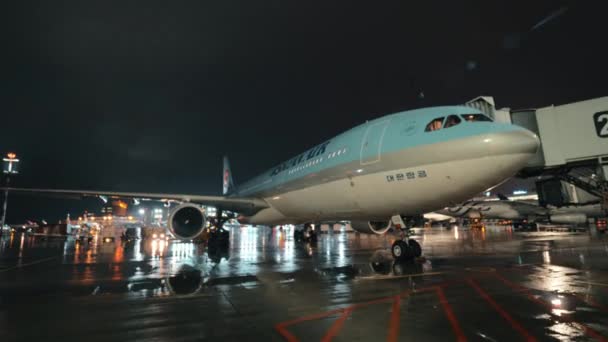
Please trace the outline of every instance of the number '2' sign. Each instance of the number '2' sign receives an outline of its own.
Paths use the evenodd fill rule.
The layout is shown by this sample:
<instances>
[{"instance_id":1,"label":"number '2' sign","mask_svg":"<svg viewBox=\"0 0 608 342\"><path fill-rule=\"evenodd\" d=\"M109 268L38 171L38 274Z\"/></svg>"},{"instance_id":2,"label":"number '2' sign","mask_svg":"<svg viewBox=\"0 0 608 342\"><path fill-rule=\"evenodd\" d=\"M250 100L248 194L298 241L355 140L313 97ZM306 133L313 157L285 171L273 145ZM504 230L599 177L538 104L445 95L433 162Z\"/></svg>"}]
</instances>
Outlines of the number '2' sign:
<instances>
[{"instance_id":1,"label":"number '2' sign","mask_svg":"<svg viewBox=\"0 0 608 342\"><path fill-rule=\"evenodd\" d=\"M594 114L594 120L596 131L598 136L604 138L608 138L608 111L603 111Z\"/></svg>"}]
</instances>

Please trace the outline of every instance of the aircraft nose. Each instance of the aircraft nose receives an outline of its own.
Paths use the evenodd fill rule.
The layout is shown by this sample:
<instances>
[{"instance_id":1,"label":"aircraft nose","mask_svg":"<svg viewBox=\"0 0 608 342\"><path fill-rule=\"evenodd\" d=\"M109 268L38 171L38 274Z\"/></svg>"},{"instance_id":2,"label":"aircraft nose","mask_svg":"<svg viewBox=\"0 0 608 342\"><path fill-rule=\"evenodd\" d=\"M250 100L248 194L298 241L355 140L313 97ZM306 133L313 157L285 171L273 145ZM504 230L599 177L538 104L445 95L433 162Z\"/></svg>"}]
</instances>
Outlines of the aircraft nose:
<instances>
[{"instance_id":1,"label":"aircraft nose","mask_svg":"<svg viewBox=\"0 0 608 342\"><path fill-rule=\"evenodd\" d=\"M501 155L506 154L524 154L531 155L535 154L540 144L538 136L534 133L521 127L513 126L514 128L506 131L496 132L488 135L483 141L490 145L490 153L495 155L497 154Z\"/></svg>"}]
</instances>

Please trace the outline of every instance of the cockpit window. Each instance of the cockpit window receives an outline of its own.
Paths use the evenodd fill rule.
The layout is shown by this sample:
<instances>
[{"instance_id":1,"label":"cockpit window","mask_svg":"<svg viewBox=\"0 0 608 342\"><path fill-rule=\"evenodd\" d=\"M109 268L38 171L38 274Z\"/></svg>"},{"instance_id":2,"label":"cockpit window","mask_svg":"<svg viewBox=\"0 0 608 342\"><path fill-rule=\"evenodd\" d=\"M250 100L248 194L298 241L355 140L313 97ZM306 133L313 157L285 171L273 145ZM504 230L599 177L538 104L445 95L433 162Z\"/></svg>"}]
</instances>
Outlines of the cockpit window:
<instances>
[{"instance_id":1,"label":"cockpit window","mask_svg":"<svg viewBox=\"0 0 608 342\"><path fill-rule=\"evenodd\" d=\"M461 120L458 116L454 115L450 115L446 120L445 124L444 124L443 128L448 128L459 124L460 122L461 124Z\"/></svg>"},{"instance_id":2,"label":"cockpit window","mask_svg":"<svg viewBox=\"0 0 608 342\"><path fill-rule=\"evenodd\" d=\"M460 116L464 117L462 118L465 120L469 122L481 122L483 121L488 122L492 122L492 119L482 114L465 114Z\"/></svg>"},{"instance_id":3,"label":"cockpit window","mask_svg":"<svg viewBox=\"0 0 608 342\"><path fill-rule=\"evenodd\" d=\"M441 117L439 118L434 119L426 126L425 131L425 132L429 132L439 130L442 128L442 124L444 119L444 117Z\"/></svg>"}]
</instances>

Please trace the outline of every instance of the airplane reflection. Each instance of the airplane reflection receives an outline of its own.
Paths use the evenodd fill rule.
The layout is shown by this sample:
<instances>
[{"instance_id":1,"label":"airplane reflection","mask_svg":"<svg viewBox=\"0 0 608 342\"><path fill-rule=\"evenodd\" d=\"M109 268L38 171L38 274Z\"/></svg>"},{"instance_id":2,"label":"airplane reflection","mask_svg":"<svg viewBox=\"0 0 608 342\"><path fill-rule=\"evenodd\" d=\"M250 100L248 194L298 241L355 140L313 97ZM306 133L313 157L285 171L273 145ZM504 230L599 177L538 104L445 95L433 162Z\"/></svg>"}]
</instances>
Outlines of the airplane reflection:
<instances>
[{"instance_id":1,"label":"airplane reflection","mask_svg":"<svg viewBox=\"0 0 608 342\"><path fill-rule=\"evenodd\" d=\"M182 265L176 275L168 277L165 282L167 288L171 294L178 295L184 295L193 294L198 292L202 289L203 285L203 279L202 272L195 268L188 265Z\"/></svg>"},{"instance_id":2,"label":"airplane reflection","mask_svg":"<svg viewBox=\"0 0 608 342\"><path fill-rule=\"evenodd\" d=\"M430 261L426 260L422 262L418 261L411 261L403 262L395 261L390 252L384 251L376 251L371 255L369 265L375 274L386 276L397 276L418 275L418 274L432 271L432 265Z\"/></svg>"}]
</instances>

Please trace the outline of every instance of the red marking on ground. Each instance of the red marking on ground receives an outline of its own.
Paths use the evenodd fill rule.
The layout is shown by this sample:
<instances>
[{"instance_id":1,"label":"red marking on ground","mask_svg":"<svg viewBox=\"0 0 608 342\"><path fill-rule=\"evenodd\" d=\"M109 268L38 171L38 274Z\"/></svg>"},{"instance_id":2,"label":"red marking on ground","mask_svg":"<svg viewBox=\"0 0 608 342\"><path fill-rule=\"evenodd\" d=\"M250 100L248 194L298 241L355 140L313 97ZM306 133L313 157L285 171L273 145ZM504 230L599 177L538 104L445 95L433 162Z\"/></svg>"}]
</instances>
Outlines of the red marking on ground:
<instances>
[{"instance_id":1,"label":"red marking on ground","mask_svg":"<svg viewBox=\"0 0 608 342\"><path fill-rule=\"evenodd\" d=\"M450 323L453 331L456 336L458 341L462 342L467 340L455 316L442 288L438 286L435 289L443 308Z\"/></svg>"},{"instance_id":2,"label":"red marking on ground","mask_svg":"<svg viewBox=\"0 0 608 342\"><path fill-rule=\"evenodd\" d=\"M333 337L337 336L339 332L342 328L345 321L348 317L351 314L352 310L345 310L342 314L338 319L336 319L334 323L323 337L321 341L323 342L327 342L331 341Z\"/></svg>"},{"instance_id":3,"label":"red marking on ground","mask_svg":"<svg viewBox=\"0 0 608 342\"><path fill-rule=\"evenodd\" d=\"M528 341L538 341L534 337L530 335L528 331L524 328L516 321L486 292L472 279L468 279L467 281L471 287L473 287L479 295L503 317L510 324L512 328L518 332Z\"/></svg>"},{"instance_id":4,"label":"red marking on ground","mask_svg":"<svg viewBox=\"0 0 608 342\"><path fill-rule=\"evenodd\" d=\"M553 310L553 306L549 303L538 298L534 296L530 293L530 289L521 285L514 283L509 280L498 274L493 275L507 286L516 291L524 293L528 299L537 303L541 305L547 309L551 312ZM559 316L555 318L560 321L571 323L575 325L579 325L585 333L589 336L601 341L608 342L608 340L599 333L590 327L582 323L575 322L571 317L563 316Z\"/></svg>"},{"instance_id":5,"label":"red marking on ground","mask_svg":"<svg viewBox=\"0 0 608 342\"><path fill-rule=\"evenodd\" d=\"M388 334L387 341L391 342L398 341L399 330L400 326L400 311L401 295L394 296L394 302L393 302Z\"/></svg>"},{"instance_id":6,"label":"red marking on ground","mask_svg":"<svg viewBox=\"0 0 608 342\"><path fill-rule=\"evenodd\" d=\"M299 323L307 321L320 319L323 318L340 313L341 313L346 309L337 309L329 311L322 313L316 314L302 317L292 320L284 322L282 322L276 325L276 327L285 327Z\"/></svg>"},{"instance_id":7,"label":"red marking on ground","mask_svg":"<svg viewBox=\"0 0 608 342\"><path fill-rule=\"evenodd\" d=\"M275 330L285 338L288 342L295 342L299 340L285 328L289 326L307 321L316 320L338 314L341 314L339 318L334 323L330 329L323 338L326 341L330 341L333 337L337 335L343 324L345 319L348 317L353 310L366 306L390 301L394 299L394 297L384 297L379 299L353 305L343 308L333 310L318 314L309 315L288 321L279 323L275 325ZM409 292L407 291L403 293Z\"/></svg>"},{"instance_id":8,"label":"red marking on ground","mask_svg":"<svg viewBox=\"0 0 608 342\"><path fill-rule=\"evenodd\" d=\"M280 324L276 324L275 328L279 334L283 336L287 341L292 342L298 342L299 340L285 328L286 327Z\"/></svg>"},{"instance_id":9,"label":"red marking on ground","mask_svg":"<svg viewBox=\"0 0 608 342\"><path fill-rule=\"evenodd\" d=\"M279 323L275 325L275 330L289 342L295 342L299 341L292 333L287 330L289 326L308 321L317 320L339 314L341 314L332 325L322 339L322 341L331 341L334 337L338 335L348 317L354 310L371 305L381 303L392 302L392 307L391 316L389 322L388 341L397 341L400 327L400 308L401 298L410 295L412 292L419 293L435 291L438 296L443 309L450 323L458 341L466 341L466 338L449 304L441 286L445 286L445 282L444 284L418 289L414 291L407 290L395 296L385 297L370 301L351 305L346 307L325 312L301 317L292 320Z\"/></svg>"}]
</instances>

